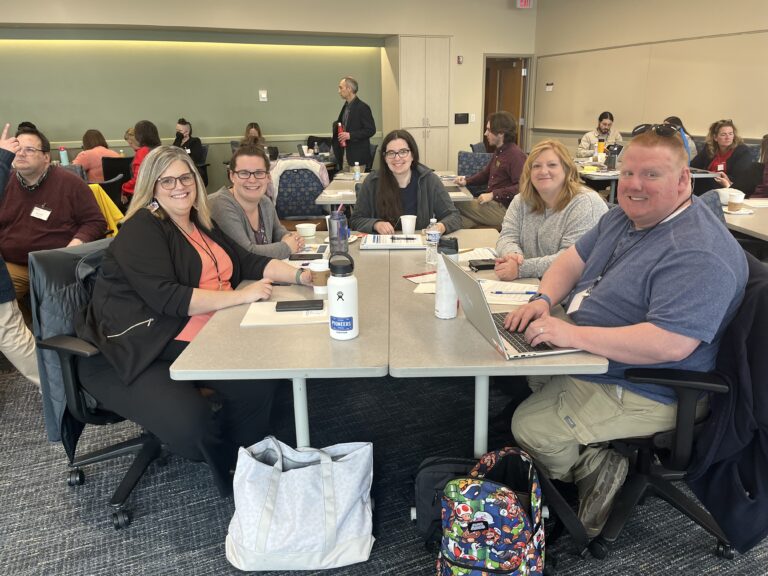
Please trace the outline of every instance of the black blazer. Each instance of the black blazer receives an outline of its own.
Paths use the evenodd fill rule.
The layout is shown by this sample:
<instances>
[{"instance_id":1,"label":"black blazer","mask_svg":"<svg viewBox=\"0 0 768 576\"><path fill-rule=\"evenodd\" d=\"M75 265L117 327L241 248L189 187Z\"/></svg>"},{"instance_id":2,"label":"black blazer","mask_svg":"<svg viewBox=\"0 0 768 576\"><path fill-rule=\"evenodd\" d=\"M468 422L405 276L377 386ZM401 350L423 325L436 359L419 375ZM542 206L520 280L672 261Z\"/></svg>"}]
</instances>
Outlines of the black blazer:
<instances>
[{"instance_id":1,"label":"black blazer","mask_svg":"<svg viewBox=\"0 0 768 576\"><path fill-rule=\"evenodd\" d=\"M190 157L195 165L200 165L204 163L204 150L200 139L196 137L191 136L187 142L182 146L180 137L176 137L173 143L173 146L188 149Z\"/></svg>"},{"instance_id":2,"label":"black blazer","mask_svg":"<svg viewBox=\"0 0 768 576\"><path fill-rule=\"evenodd\" d=\"M751 191L747 190L749 185L752 161L750 151L746 145L742 144L735 148L732 155L726 163L726 169L724 171L732 182L732 187L745 192L749 194ZM691 167L703 169L707 169L713 158L708 152L706 146L691 162ZM710 189L718 187L712 178L695 179L695 193L698 195Z\"/></svg>"},{"instance_id":3,"label":"black blazer","mask_svg":"<svg viewBox=\"0 0 768 576\"><path fill-rule=\"evenodd\" d=\"M353 167L356 161L365 166L369 172L371 168L373 159L370 152L370 139L377 131L370 107L357 97L350 102L344 104L333 127L333 144L335 156L340 166L342 158L342 149L338 142L337 131L337 126L343 119L345 108L349 106L349 113L347 123L343 130L350 133L350 138L347 142L346 151L347 162Z\"/></svg>"}]
</instances>

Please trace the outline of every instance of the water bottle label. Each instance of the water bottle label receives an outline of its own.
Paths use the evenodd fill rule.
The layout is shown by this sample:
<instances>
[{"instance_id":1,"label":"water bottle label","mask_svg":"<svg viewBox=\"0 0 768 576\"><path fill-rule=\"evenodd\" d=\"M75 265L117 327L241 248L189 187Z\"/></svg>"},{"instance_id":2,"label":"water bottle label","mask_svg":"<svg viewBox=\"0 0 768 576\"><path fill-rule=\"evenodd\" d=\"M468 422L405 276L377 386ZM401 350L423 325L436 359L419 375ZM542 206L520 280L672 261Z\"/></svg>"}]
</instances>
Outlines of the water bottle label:
<instances>
[{"instance_id":1,"label":"water bottle label","mask_svg":"<svg viewBox=\"0 0 768 576\"><path fill-rule=\"evenodd\" d=\"M348 332L353 330L353 317L344 317L330 316L330 328L335 331L342 332Z\"/></svg>"},{"instance_id":2,"label":"water bottle label","mask_svg":"<svg viewBox=\"0 0 768 576\"><path fill-rule=\"evenodd\" d=\"M428 243L438 243L441 235L439 231L432 231L428 230L427 232L426 230L426 239Z\"/></svg>"}]
</instances>

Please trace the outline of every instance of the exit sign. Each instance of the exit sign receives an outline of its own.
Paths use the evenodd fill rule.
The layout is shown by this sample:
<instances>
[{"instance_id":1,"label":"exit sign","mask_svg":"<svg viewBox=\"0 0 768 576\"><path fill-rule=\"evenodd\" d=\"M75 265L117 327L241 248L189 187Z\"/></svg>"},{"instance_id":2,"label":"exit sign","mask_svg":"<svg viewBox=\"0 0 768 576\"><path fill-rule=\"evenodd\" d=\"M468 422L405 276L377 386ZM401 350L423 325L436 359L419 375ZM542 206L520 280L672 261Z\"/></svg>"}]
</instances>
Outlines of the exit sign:
<instances>
[{"instance_id":1,"label":"exit sign","mask_svg":"<svg viewBox=\"0 0 768 576\"><path fill-rule=\"evenodd\" d=\"M531 8L532 2L532 0L516 0L516 7L520 9L527 9Z\"/></svg>"}]
</instances>

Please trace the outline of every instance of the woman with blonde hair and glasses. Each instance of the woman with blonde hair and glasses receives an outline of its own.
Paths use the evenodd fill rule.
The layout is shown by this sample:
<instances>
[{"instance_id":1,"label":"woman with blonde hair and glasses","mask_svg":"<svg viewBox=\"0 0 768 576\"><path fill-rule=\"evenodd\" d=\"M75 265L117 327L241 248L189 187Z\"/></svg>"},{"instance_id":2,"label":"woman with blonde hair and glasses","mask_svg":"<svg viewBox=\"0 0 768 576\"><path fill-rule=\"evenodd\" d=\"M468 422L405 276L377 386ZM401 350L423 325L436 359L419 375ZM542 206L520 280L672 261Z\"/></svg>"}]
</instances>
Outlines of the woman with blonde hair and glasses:
<instances>
[{"instance_id":1,"label":"woman with blonde hair and glasses","mask_svg":"<svg viewBox=\"0 0 768 576\"><path fill-rule=\"evenodd\" d=\"M749 150L740 137L732 119L718 120L709 126L704 149L691 161L691 167L720 173L718 177L711 179L696 179L703 181L696 182L695 193L699 195L709 189L716 187L715 184L725 188L731 187L744 191L748 186L749 175L752 162Z\"/></svg>"},{"instance_id":2,"label":"woman with blonde hair and glasses","mask_svg":"<svg viewBox=\"0 0 768 576\"><path fill-rule=\"evenodd\" d=\"M92 299L77 317L76 334L96 346L102 354L80 362L79 369L84 388L104 407L146 428L177 453L189 459L207 461L221 495L232 493L230 470L235 466L238 447L250 445L267 435L276 381L175 381L170 378L169 367L217 310L270 298L273 282L311 284L310 272L296 269L283 262L247 252L222 233L211 219L203 183L190 157L182 148L163 146L153 149L143 161L131 204L119 234L106 251L94 285ZM244 279L256 281L235 291Z\"/></svg>"},{"instance_id":3,"label":"woman with blonde hair and glasses","mask_svg":"<svg viewBox=\"0 0 768 576\"><path fill-rule=\"evenodd\" d=\"M209 198L213 218L225 233L237 243L251 253L284 259L304 248L304 239L297 233L288 231L280 222L273 202L266 194L269 183L270 160L263 148L254 144L247 144L237 149L230 160L228 174L231 184L231 188L224 186Z\"/></svg>"},{"instance_id":4,"label":"woman with blonde hair and glasses","mask_svg":"<svg viewBox=\"0 0 768 576\"><path fill-rule=\"evenodd\" d=\"M498 256L495 267L496 276L503 281L527 277L541 277L560 252L572 245L585 233L593 227L608 209L605 201L594 191L583 185L579 177L577 169L568 151L563 144L555 140L546 140L537 144L530 153L524 165L520 181L520 191L513 199L505 215L496 248Z\"/></svg>"}]
</instances>

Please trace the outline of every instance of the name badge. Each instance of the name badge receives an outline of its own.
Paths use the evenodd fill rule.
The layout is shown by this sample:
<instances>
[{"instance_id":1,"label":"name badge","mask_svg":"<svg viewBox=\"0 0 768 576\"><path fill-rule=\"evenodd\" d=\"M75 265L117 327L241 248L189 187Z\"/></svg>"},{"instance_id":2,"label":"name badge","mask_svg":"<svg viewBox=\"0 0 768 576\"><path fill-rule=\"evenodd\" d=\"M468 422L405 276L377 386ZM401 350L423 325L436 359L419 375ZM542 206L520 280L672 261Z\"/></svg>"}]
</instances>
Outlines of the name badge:
<instances>
[{"instance_id":1,"label":"name badge","mask_svg":"<svg viewBox=\"0 0 768 576\"><path fill-rule=\"evenodd\" d=\"M40 220L47 221L51 214L51 210L42 206L35 206L31 212L31 216Z\"/></svg>"},{"instance_id":2,"label":"name badge","mask_svg":"<svg viewBox=\"0 0 768 576\"><path fill-rule=\"evenodd\" d=\"M569 315L579 310L580 306L584 299L589 296L589 291L590 290L586 289L576 294L575 294L570 303L567 312L568 316Z\"/></svg>"},{"instance_id":3,"label":"name badge","mask_svg":"<svg viewBox=\"0 0 768 576\"><path fill-rule=\"evenodd\" d=\"M725 165L722 163L721 163L717 165L717 171L720 172L725 170Z\"/></svg>"}]
</instances>

